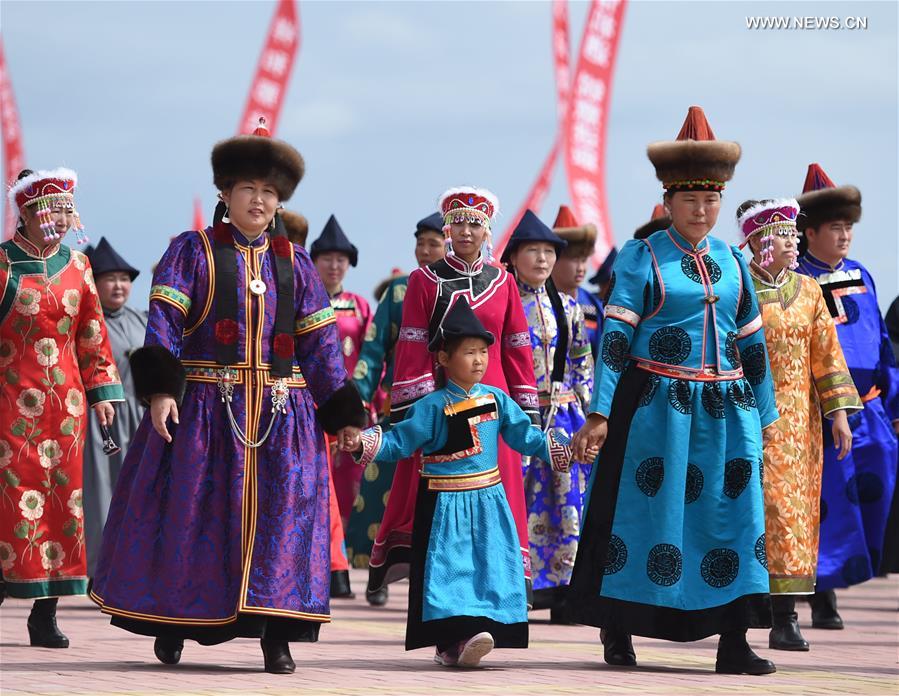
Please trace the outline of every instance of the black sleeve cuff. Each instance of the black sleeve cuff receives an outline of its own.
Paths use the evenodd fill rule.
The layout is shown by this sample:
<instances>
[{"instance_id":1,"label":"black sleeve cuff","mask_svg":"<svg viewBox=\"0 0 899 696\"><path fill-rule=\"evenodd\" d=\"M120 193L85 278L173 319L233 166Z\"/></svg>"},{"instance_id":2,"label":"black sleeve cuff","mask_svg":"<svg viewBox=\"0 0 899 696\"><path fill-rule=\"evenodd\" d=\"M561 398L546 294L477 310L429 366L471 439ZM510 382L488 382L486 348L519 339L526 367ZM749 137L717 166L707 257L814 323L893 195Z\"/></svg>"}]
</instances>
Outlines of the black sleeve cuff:
<instances>
[{"instance_id":1,"label":"black sleeve cuff","mask_svg":"<svg viewBox=\"0 0 899 696\"><path fill-rule=\"evenodd\" d=\"M171 396L180 404L184 394L186 382L186 375L182 362L167 349L159 345L150 345L138 349L133 352L129 359L136 395L142 402L149 402L150 397L156 394L166 394Z\"/></svg>"},{"instance_id":2,"label":"black sleeve cuff","mask_svg":"<svg viewBox=\"0 0 899 696\"><path fill-rule=\"evenodd\" d=\"M325 432L332 435L337 433L342 428L348 426L363 428L367 426L367 415L358 391L351 380L347 380L344 385L332 394L328 401L318 406L317 413L318 420Z\"/></svg>"}]
</instances>

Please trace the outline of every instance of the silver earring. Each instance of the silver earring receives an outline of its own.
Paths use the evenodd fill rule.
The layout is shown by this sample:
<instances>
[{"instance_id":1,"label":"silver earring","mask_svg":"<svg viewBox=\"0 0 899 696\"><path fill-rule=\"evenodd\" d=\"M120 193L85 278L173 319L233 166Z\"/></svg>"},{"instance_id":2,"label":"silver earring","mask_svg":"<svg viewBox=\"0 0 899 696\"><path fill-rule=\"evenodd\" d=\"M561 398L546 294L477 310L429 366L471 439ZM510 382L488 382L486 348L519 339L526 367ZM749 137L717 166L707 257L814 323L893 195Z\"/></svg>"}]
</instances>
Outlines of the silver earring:
<instances>
[{"instance_id":1,"label":"silver earring","mask_svg":"<svg viewBox=\"0 0 899 696\"><path fill-rule=\"evenodd\" d=\"M229 209L227 206L224 214L222 218L222 222L225 223L230 223L229 213Z\"/></svg>"}]
</instances>

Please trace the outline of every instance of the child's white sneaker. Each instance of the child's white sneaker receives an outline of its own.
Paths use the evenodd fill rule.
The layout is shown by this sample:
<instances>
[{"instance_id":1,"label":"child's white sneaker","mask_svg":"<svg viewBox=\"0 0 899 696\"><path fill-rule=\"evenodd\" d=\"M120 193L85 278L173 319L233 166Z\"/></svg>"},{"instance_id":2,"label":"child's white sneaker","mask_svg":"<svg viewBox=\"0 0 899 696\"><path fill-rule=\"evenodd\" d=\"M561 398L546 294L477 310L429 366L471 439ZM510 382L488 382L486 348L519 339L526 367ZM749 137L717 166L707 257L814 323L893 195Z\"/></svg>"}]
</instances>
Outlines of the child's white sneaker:
<instances>
[{"instance_id":1,"label":"child's white sneaker","mask_svg":"<svg viewBox=\"0 0 899 696\"><path fill-rule=\"evenodd\" d=\"M455 644L450 649L443 651L437 649L434 658L434 662L443 666L456 666L458 663L460 644Z\"/></svg>"},{"instance_id":2,"label":"child's white sneaker","mask_svg":"<svg viewBox=\"0 0 899 696\"><path fill-rule=\"evenodd\" d=\"M461 667L476 667L485 656L493 650L495 643L493 636L488 632L481 632L464 642L458 657L457 665Z\"/></svg>"}]
</instances>

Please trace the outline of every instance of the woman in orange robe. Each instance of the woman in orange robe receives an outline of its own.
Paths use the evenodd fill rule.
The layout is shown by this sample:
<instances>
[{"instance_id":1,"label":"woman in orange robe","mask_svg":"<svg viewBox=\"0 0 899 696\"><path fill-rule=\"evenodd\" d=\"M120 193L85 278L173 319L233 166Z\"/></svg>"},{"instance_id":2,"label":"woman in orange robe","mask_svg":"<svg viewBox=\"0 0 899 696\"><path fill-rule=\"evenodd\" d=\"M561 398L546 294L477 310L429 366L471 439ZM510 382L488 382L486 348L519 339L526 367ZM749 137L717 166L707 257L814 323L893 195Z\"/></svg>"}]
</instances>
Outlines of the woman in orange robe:
<instances>
[{"instance_id":1,"label":"woman in orange robe","mask_svg":"<svg viewBox=\"0 0 899 696\"><path fill-rule=\"evenodd\" d=\"M838 458L842 459L851 448L852 436L847 416L862 407L842 352L834 325L817 282L794 272L798 255L796 220L800 208L794 199L745 202L738 211L739 224L754 254L750 267L761 311L779 412L786 416L775 423L764 449L765 541L774 624L769 637L770 649L804 651L810 648L798 629L794 596L814 593L818 552L823 455L821 414L832 421L833 440L841 450Z\"/></svg>"}]
</instances>

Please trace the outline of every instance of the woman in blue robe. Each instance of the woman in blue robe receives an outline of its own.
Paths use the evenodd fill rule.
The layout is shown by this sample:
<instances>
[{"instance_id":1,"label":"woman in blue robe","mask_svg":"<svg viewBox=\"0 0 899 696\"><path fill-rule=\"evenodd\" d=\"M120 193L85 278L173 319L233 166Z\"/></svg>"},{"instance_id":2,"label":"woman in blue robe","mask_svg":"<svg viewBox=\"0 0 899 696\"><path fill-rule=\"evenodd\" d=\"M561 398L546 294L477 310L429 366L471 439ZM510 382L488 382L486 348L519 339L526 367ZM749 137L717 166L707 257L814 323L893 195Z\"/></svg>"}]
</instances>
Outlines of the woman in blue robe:
<instances>
[{"instance_id":1,"label":"woman in blue robe","mask_svg":"<svg viewBox=\"0 0 899 696\"><path fill-rule=\"evenodd\" d=\"M630 634L689 642L720 633L717 672L764 674L775 671L774 664L753 654L745 638L747 627L770 627L771 617L765 550L762 475L762 431L778 418L759 312L748 267L739 250L708 234L717 219L724 182L730 179L741 150L736 143L716 141L700 108L692 106L677 141L651 144L648 153L666 190L665 200L673 225L644 239L627 241L619 254L611 277L601 352L587 424L575 438L575 460L582 457L587 446L604 445L594 469L569 598L579 622L601 627L607 664L636 665Z\"/></svg>"}]
</instances>

